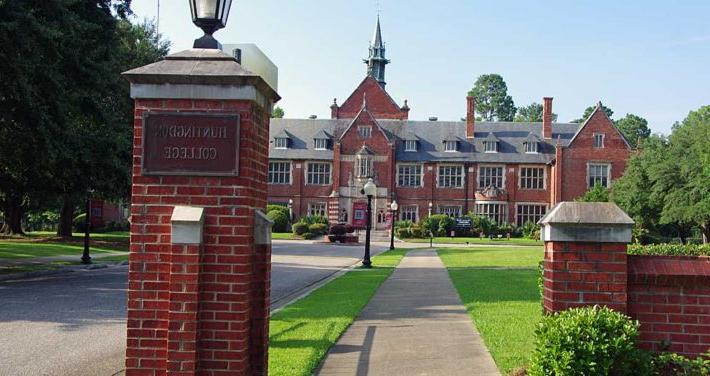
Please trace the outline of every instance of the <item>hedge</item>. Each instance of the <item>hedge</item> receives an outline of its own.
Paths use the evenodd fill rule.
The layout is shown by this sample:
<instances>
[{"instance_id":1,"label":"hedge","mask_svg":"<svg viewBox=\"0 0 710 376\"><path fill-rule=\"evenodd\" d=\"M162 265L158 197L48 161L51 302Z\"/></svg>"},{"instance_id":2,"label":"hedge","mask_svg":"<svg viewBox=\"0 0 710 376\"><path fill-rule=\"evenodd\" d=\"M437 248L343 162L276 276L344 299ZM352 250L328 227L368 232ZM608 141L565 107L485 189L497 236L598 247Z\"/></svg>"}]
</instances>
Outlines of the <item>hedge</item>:
<instances>
[{"instance_id":1,"label":"hedge","mask_svg":"<svg viewBox=\"0 0 710 376\"><path fill-rule=\"evenodd\" d=\"M653 255L664 256L710 256L710 244L705 244L701 245L695 244L667 244L657 244L647 245L633 244L628 246L627 253L631 255L645 255L649 256Z\"/></svg>"}]
</instances>

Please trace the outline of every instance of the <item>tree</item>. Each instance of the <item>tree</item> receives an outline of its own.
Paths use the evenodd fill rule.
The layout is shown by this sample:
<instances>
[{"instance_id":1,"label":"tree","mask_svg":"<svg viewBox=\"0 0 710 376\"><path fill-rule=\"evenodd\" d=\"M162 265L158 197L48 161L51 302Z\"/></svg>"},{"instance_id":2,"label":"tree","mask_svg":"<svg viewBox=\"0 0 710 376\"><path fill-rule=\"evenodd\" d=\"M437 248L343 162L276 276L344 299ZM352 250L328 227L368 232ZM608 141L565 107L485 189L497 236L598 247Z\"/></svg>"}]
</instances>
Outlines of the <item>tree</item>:
<instances>
[{"instance_id":1,"label":"tree","mask_svg":"<svg viewBox=\"0 0 710 376\"><path fill-rule=\"evenodd\" d=\"M647 139L651 133L647 120L634 114L626 114L626 116L616 121L615 125L624 136L632 147L637 147L639 139Z\"/></svg>"},{"instance_id":2,"label":"tree","mask_svg":"<svg viewBox=\"0 0 710 376\"><path fill-rule=\"evenodd\" d=\"M596 108L596 104L595 106L591 106L586 108L581 118L579 119L573 120L572 123L582 123L586 121L591 115ZM611 119L614 112L610 108L603 105L602 104L602 109L610 119Z\"/></svg>"},{"instance_id":3,"label":"tree","mask_svg":"<svg viewBox=\"0 0 710 376\"><path fill-rule=\"evenodd\" d=\"M507 85L501 76L497 74L489 74L485 75L481 75L476 81L473 88L469 91L468 95L476 98L476 110L481 116L483 120L490 121L513 121L516 110L513 100L507 93Z\"/></svg>"},{"instance_id":4,"label":"tree","mask_svg":"<svg viewBox=\"0 0 710 376\"><path fill-rule=\"evenodd\" d=\"M582 196L575 201L584 202L609 202L609 190L601 184L597 183L591 188Z\"/></svg>"},{"instance_id":5,"label":"tree","mask_svg":"<svg viewBox=\"0 0 710 376\"><path fill-rule=\"evenodd\" d=\"M515 117L514 121L519 122L543 122L543 105L535 102L533 103L527 106L517 108L517 113ZM555 122L557 121L557 114L552 113L552 121Z\"/></svg>"},{"instance_id":6,"label":"tree","mask_svg":"<svg viewBox=\"0 0 710 376\"><path fill-rule=\"evenodd\" d=\"M272 114L272 118L283 118L285 114L284 111L281 107L277 106L273 109Z\"/></svg>"}]
</instances>

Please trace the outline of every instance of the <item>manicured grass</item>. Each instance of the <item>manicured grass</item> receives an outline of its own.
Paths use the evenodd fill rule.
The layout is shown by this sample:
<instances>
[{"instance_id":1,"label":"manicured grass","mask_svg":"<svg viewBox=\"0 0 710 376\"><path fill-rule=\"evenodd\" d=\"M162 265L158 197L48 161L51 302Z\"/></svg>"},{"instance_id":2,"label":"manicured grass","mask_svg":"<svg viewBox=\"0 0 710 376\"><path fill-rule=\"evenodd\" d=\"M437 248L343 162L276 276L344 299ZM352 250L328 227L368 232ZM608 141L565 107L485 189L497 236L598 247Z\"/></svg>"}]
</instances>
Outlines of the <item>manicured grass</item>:
<instances>
[{"instance_id":1,"label":"manicured grass","mask_svg":"<svg viewBox=\"0 0 710 376\"><path fill-rule=\"evenodd\" d=\"M443 249L438 251L442 260L449 269L449 274L465 306L482 336L498 367L504 374L508 374L517 368L526 366L533 349L534 331L541 317L541 306L537 280L537 262L543 258L542 248L521 248L508 247L491 249Z\"/></svg>"},{"instance_id":2,"label":"manicured grass","mask_svg":"<svg viewBox=\"0 0 710 376\"><path fill-rule=\"evenodd\" d=\"M6 266L0 265L0 275L9 274L32 272L39 271L44 271L60 269L68 265L78 265L82 264L78 261L73 262L65 261L56 261L51 263L35 264L10 265Z\"/></svg>"},{"instance_id":3,"label":"manicured grass","mask_svg":"<svg viewBox=\"0 0 710 376\"><path fill-rule=\"evenodd\" d=\"M293 234L294 233L289 232L287 233L272 233L272 239L277 240L298 240L302 239L301 237Z\"/></svg>"},{"instance_id":4,"label":"manicured grass","mask_svg":"<svg viewBox=\"0 0 710 376\"><path fill-rule=\"evenodd\" d=\"M0 240L0 259L26 259L40 257L48 257L66 255L81 255L83 251L83 246L71 244L36 242L24 242L13 240ZM91 246L91 253L102 253L115 251L116 250Z\"/></svg>"},{"instance_id":5,"label":"manicured grass","mask_svg":"<svg viewBox=\"0 0 710 376\"><path fill-rule=\"evenodd\" d=\"M126 255L117 255L109 256L98 258L93 259L94 264L95 263L120 263L126 261L128 261L128 254L124 254Z\"/></svg>"},{"instance_id":6,"label":"manicured grass","mask_svg":"<svg viewBox=\"0 0 710 376\"><path fill-rule=\"evenodd\" d=\"M505 238L491 240L487 238L471 237L434 237L433 242L440 244L463 244L467 243L472 244L497 245L532 245L542 246L543 242L539 240L523 238L512 238L509 240ZM407 242L418 243L429 243L429 238L425 238L421 239L402 239Z\"/></svg>"},{"instance_id":7,"label":"manicured grass","mask_svg":"<svg viewBox=\"0 0 710 376\"><path fill-rule=\"evenodd\" d=\"M94 233L90 233L90 238L93 240L113 241L117 242L122 241L128 242L130 237L129 232L125 231L115 231L117 232ZM50 238L56 236L56 232L42 231L35 231L27 234L28 237L37 238ZM72 236L76 238L83 238L84 234L82 233L73 233Z\"/></svg>"},{"instance_id":8,"label":"manicured grass","mask_svg":"<svg viewBox=\"0 0 710 376\"><path fill-rule=\"evenodd\" d=\"M373 257L373 269L355 269L323 286L303 299L287 307L271 316L270 325L269 370L270 375L310 375L337 340L368 302L380 286L391 274L407 251L398 249Z\"/></svg>"}]
</instances>

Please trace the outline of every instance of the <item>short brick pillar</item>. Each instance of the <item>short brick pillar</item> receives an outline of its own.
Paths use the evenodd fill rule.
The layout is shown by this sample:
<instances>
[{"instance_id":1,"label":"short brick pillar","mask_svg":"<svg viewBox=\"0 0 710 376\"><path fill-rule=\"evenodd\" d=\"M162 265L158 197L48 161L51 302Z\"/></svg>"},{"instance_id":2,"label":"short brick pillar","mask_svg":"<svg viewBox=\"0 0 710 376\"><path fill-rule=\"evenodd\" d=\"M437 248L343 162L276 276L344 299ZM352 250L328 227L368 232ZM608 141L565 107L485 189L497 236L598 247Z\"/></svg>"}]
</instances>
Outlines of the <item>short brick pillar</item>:
<instances>
[{"instance_id":1,"label":"short brick pillar","mask_svg":"<svg viewBox=\"0 0 710 376\"><path fill-rule=\"evenodd\" d=\"M270 282L270 238L263 233L271 230L259 212L266 208L269 121L273 103L280 98L263 78L242 68L233 57L218 50L191 49L169 56L162 61L124 73L131 84L131 95L135 100L131 213L131 240L129 262L126 375L266 375Z\"/></svg>"},{"instance_id":2,"label":"short brick pillar","mask_svg":"<svg viewBox=\"0 0 710 376\"><path fill-rule=\"evenodd\" d=\"M631 233L634 223L632 219L613 203L562 202L555 206L539 223L542 227L541 237L545 244L544 269L544 307L547 312L558 312L573 307L593 305L604 305L623 313L627 313L627 245L631 240Z\"/></svg>"}]
</instances>

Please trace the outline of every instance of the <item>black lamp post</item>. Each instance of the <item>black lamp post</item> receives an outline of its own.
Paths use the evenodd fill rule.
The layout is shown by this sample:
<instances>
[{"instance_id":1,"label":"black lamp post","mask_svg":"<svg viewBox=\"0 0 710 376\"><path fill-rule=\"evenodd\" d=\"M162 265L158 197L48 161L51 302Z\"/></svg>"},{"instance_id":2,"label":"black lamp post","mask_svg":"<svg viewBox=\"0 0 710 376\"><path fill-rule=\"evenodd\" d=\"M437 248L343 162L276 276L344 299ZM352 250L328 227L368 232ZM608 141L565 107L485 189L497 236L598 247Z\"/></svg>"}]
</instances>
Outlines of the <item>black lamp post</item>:
<instances>
[{"instance_id":1,"label":"black lamp post","mask_svg":"<svg viewBox=\"0 0 710 376\"><path fill-rule=\"evenodd\" d=\"M291 199L289 199L287 206L288 207L289 215L288 227L288 231L291 231L292 227L293 215L293 200Z\"/></svg>"},{"instance_id":2,"label":"black lamp post","mask_svg":"<svg viewBox=\"0 0 710 376\"><path fill-rule=\"evenodd\" d=\"M92 264L92 259L90 255L90 237L91 215L91 198L89 197L86 201L85 231L84 234L84 246L83 253L81 259L82 264Z\"/></svg>"},{"instance_id":3,"label":"black lamp post","mask_svg":"<svg viewBox=\"0 0 710 376\"><path fill-rule=\"evenodd\" d=\"M431 220L429 220L429 224L430 240L430 248L434 247L433 246L433 230L431 227ZM428 204L428 215L430 218L432 214L433 204L434 203L430 202Z\"/></svg>"},{"instance_id":4,"label":"black lamp post","mask_svg":"<svg viewBox=\"0 0 710 376\"><path fill-rule=\"evenodd\" d=\"M212 49L220 49L222 45L211 35L216 31L226 26L232 2L232 0L189 0L193 23L204 31L205 35L194 42L193 48Z\"/></svg>"},{"instance_id":5,"label":"black lamp post","mask_svg":"<svg viewBox=\"0 0 710 376\"><path fill-rule=\"evenodd\" d=\"M390 250L395 250L394 243L395 219L398 208L398 203L394 199L390 206L391 212L390 230L391 234L390 245Z\"/></svg>"},{"instance_id":6,"label":"black lamp post","mask_svg":"<svg viewBox=\"0 0 710 376\"><path fill-rule=\"evenodd\" d=\"M372 198L377 194L377 188L371 177L360 192L367 196L367 209L366 232L365 249L365 253L363 261L363 267L367 268L371 268L370 249L370 235L372 224Z\"/></svg>"}]
</instances>

